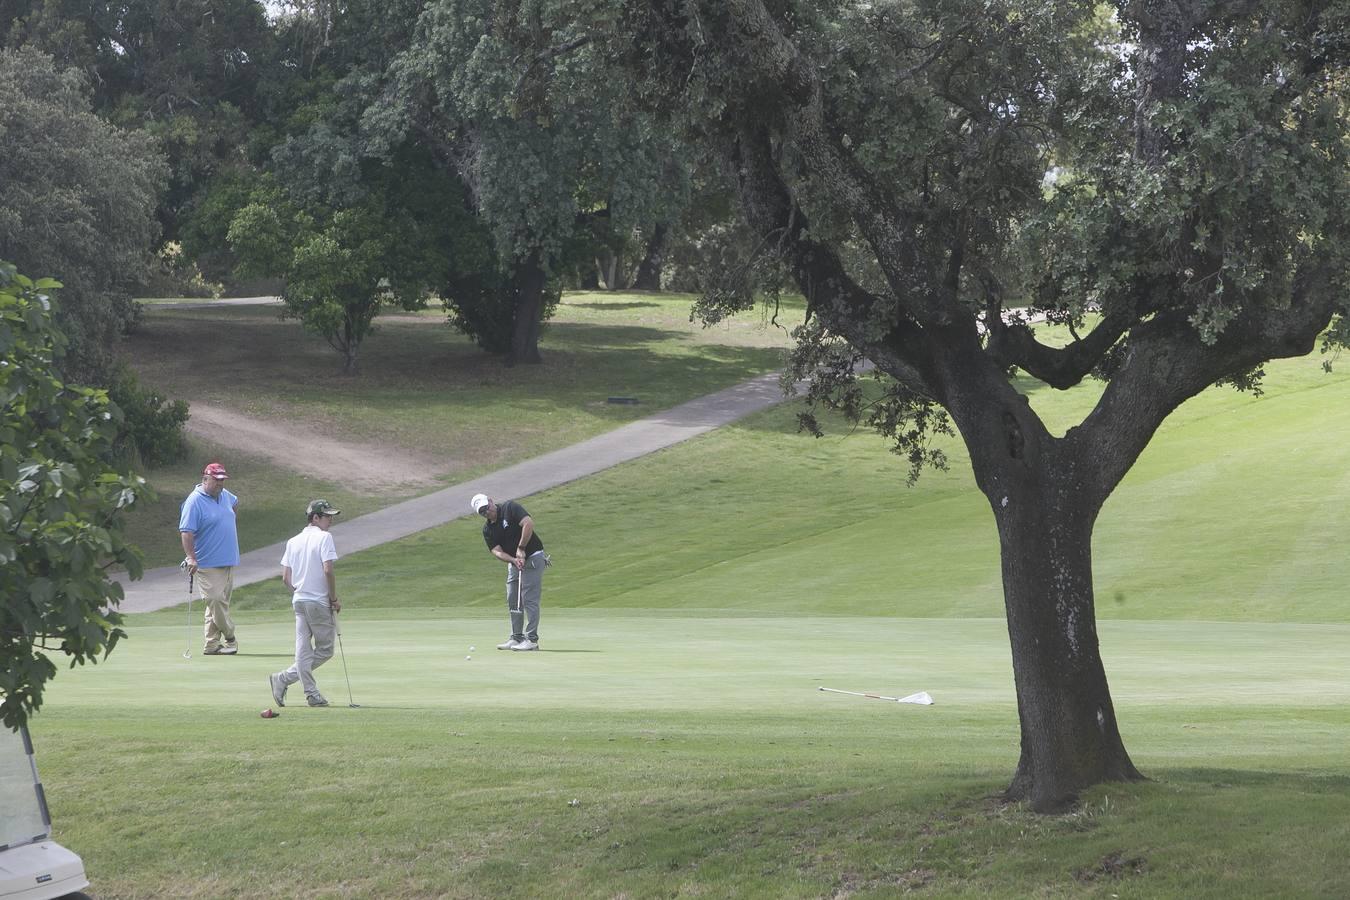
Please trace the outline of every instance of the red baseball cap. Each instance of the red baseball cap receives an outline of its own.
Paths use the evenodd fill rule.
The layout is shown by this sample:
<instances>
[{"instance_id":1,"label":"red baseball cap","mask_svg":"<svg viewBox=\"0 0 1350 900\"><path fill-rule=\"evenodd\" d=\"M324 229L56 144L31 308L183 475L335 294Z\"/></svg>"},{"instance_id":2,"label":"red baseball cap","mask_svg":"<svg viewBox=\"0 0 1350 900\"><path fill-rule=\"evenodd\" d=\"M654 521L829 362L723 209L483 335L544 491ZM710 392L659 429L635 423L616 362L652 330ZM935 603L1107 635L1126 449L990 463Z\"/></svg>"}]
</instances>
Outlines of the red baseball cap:
<instances>
[{"instance_id":1,"label":"red baseball cap","mask_svg":"<svg viewBox=\"0 0 1350 900\"><path fill-rule=\"evenodd\" d=\"M226 479L230 477L224 466L218 463L209 463L203 471L203 476L210 476L218 480Z\"/></svg>"}]
</instances>

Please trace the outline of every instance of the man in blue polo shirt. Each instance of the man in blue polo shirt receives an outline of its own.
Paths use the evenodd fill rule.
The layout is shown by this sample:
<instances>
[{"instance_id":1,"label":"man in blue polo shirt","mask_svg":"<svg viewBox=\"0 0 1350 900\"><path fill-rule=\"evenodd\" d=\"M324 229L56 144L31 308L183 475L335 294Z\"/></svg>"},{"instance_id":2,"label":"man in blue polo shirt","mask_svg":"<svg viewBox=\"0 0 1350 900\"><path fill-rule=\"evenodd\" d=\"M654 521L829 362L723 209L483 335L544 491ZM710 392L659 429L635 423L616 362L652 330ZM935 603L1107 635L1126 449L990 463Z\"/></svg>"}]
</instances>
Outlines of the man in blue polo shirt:
<instances>
[{"instance_id":1,"label":"man in blue polo shirt","mask_svg":"<svg viewBox=\"0 0 1350 900\"><path fill-rule=\"evenodd\" d=\"M240 561L236 524L238 497L224 487L224 481L230 477L221 463L211 463L204 468L202 481L184 501L181 508L179 530L189 574L196 579L205 608L205 655L232 655L238 652L234 624L229 613L233 569Z\"/></svg>"}]
</instances>

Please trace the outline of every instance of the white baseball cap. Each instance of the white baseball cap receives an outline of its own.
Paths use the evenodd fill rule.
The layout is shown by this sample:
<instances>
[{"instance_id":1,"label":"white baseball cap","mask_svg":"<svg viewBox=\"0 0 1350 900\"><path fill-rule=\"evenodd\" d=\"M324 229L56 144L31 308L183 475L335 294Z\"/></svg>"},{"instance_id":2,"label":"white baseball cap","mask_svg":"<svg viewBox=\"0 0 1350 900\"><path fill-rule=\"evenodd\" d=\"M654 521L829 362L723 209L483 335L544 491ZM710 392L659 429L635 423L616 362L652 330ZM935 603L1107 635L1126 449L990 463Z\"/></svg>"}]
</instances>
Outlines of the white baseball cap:
<instances>
[{"instance_id":1,"label":"white baseball cap","mask_svg":"<svg viewBox=\"0 0 1350 900\"><path fill-rule=\"evenodd\" d=\"M475 514L480 514L484 507L488 506L491 501L484 493L477 493L471 499L470 504Z\"/></svg>"}]
</instances>

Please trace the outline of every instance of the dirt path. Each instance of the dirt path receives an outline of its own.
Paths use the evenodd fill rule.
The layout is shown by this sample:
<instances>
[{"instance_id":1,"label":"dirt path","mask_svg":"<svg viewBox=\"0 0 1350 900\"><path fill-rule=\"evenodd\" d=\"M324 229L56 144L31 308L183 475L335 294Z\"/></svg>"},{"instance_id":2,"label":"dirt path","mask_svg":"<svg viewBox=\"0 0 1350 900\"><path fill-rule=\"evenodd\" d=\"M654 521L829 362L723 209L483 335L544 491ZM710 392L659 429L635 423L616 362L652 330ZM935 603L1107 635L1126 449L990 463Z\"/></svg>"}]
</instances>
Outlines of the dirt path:
<instances>
[{"instance_id":1,"label":"dirt path","mask_svg":"<svg viewBox=\"0 0 1350 900\"><path fill-rule=\"evenodd\" d=\"M217 445L237 449L266 459L282 467L312 475L316 465L321 465L329 476L340 475L342 481L355 490L377 492L397 488L418 488L436 484L435 476L447 470L443 462L381 445L343 442L303 426L287 425L251 418L228 409L197 400L190 400L191 415L186 428L191 434Z\"/></svg>"}]
</instances>

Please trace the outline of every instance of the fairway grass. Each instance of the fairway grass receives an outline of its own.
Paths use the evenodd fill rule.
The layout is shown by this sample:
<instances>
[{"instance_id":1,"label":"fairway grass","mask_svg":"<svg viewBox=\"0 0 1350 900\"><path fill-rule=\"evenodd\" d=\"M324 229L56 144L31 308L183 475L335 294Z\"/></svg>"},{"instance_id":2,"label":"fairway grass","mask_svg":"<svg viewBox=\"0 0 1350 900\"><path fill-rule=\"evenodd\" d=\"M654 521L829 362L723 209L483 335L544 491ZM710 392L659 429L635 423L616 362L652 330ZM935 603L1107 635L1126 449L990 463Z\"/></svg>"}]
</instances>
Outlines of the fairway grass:
<instances>
[{"instance_id":1,"label":"fairway grass","mask_svg":"<svg viewBox=\"0 0 1350 900\"><path fill-rule=\"evenodd\" d=\"M98 897L781 897L896 896L915 889L932 896L1166 897L1329 896L1350 877L1342 850L1350 817L1346 741L1350 688L1328 675L1350 668L1350 626L1111 622L1102 627L1103 648L1127 745L1151 783L1101 786L1070 816L1042 817L994 802L1017 761L1016 714L1004 625L997 620L728 615L706 611L545 610L542 653L489 650L503 635L504 617L471 608L344 612L344 642L356 709L349 709L340 657L318 671L331 709L307 709L295 687L279 720L262 720L257 711L272 704L265 677L288 664L293 622L283 611L240 613L238 658L200 657L185 661L182 611L133 617L131 640L103 664L61 675L32 729L59 841L81 853ZM899 695L927 689L937 702L926 708L818 692L819 685Z\"/></svg>"}]
</instances>

